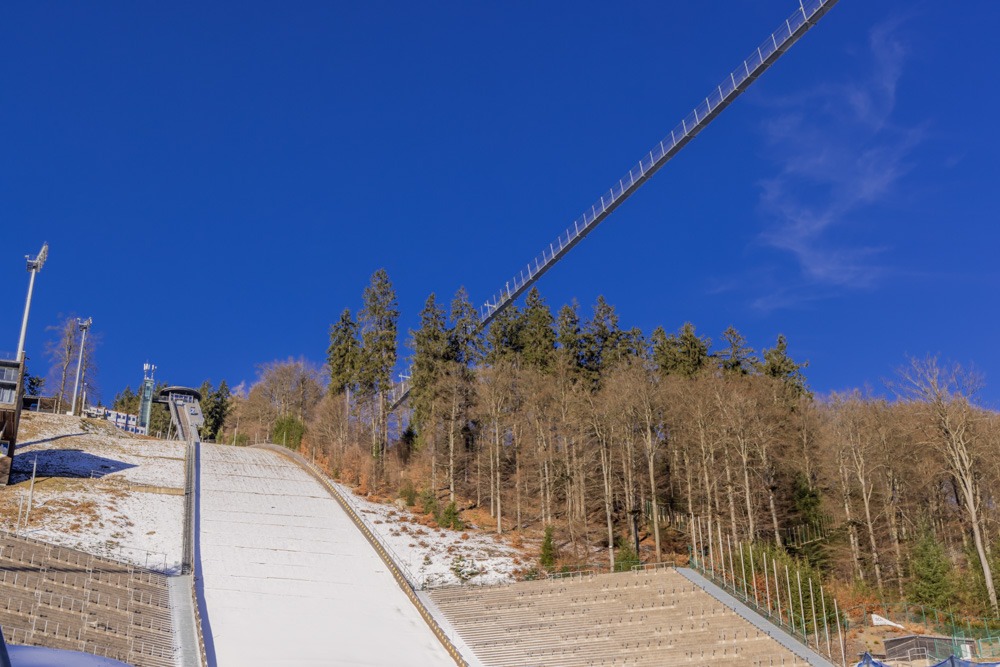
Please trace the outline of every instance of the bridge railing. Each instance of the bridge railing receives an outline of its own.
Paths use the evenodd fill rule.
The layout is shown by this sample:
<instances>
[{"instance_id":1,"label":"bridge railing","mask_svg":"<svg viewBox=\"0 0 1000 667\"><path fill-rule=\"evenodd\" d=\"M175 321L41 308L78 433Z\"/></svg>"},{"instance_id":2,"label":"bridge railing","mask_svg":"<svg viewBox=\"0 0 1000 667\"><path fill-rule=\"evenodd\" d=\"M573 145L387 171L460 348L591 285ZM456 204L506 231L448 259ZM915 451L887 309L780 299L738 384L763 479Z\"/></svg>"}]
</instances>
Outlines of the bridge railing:
<instances>
[{"instance_id":1,"label":"bridge railing","mask_svg":"<svg viewBox=\"0 0 1000 667\"><path fill-rule=\"evenodd\" d=\"M660 142L572 224L506 284L504 288L484 303L480 310L482 321L487 322L503 307L522 293L524 289L586 234L713 119L716 114L737 96L758 76L817 19L838 0L807 0L703 100Z\"/></svg>"},{"instance_id":2,"label":"bridge railing","mask_svg":"<svg viewBox=\"0 0 1000 667\"><path fill-rule=\"evenodd\" d=\"M625 200L678 152L759 76L839 0L800 0L799 8L775 30L714 89L660 142L564 231L480 307L480 326L485 327L495 316L527 290L536 280L607 217ZM395 409L409 395L409 382L399 382L388 394L389 410Z\"/></svg>"}]
</instances>

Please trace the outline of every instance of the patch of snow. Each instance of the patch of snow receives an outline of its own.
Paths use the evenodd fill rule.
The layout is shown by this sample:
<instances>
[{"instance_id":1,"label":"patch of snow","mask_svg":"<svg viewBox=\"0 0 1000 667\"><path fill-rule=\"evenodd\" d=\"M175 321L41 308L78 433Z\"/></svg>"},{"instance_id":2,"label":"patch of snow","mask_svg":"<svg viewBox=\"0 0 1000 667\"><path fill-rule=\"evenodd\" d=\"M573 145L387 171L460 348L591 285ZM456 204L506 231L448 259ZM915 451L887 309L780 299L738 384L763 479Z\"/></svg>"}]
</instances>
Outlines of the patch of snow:
<instances>
[{"instance_id":1,"label":"patch of snow","mask_svg":"<svg viewBox=\"0 0 1000 667\"><path fill-rule=\"evenodd\" d=\"M397 506L373 502L356 495L346 485L332 482L372 531L376 533L402 569L407 570L413 585L418 588L458 585L494 585L512 582L521 556L516 550L491 534L472 531L457 531L421 525L422 516Z\"/></svg>"},{"instance_id":2,"label":"patch of snow","mask_svg":"<svg viewBox=\"0 0 1000 667\"><path fill-rule=\"evenodd\" d=\"M184 468L185 444L174 441L162 441L131 435L106 424L63 415L24 413L21 429L29 436L22 439L15 452L10 485L0 491L5 501L0 523L5 529L13 531L17 524L19 506L26 508L33 466L37 463L37 473L30 524L19 527L21 533L34 538L172 573L179 571L182 551Z\"/></svg>"}]
</instances>

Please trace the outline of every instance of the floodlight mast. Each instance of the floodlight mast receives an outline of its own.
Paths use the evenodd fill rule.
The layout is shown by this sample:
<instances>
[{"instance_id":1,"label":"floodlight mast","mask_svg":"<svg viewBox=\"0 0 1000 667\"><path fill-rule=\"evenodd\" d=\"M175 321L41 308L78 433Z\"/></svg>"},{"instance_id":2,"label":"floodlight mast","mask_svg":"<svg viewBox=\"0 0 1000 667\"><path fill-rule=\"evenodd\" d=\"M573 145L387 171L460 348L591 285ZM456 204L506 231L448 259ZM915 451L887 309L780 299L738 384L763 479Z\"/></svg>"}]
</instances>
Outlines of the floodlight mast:
<instances>
[{"instance_id":1,"label":"floodlight mast","mask_svg":"<svg viewBox=\"0 0 1000 667\"><path fill-rule=\"evenodd\" d=\"M77 322L82 334L76 374L76 378L74 387L72 407L70 414L75 415L76 413L78 392L81 378L83 356L87 332L92 323L92 317L85 320L77 318Z\"/></svg>"},{"instance_id":2,"label":"floodlight mast","mask_svg":"<svg viewBox=\"0 0 1000 667\"><path fill-rule=\"evenodd\" d=\"M38 255L33 259L29 256L25 256L27 263L27 270L30 274L29 287L23 316L22 323L16 356L17 362L24 362L24 348L26 336L26 332L33 292L33 288L36 274L39 272L47 259L48 247L47 243L44 243Z\"/></svg>"}]
</instances>

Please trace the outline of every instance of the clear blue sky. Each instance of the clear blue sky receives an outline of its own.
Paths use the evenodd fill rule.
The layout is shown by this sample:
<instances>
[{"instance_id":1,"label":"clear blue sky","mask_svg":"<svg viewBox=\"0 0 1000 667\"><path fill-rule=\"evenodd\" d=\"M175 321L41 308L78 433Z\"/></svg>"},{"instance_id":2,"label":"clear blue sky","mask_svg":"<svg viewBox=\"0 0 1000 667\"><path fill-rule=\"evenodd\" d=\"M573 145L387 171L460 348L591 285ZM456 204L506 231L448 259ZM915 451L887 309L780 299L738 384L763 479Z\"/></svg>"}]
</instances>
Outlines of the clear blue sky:
<instances>
[{"instance_id":1,"label":"clear blue sky","mask_svg":"<svg viewBox=\"0 0 1000 667\"><path fill-rule=\"evenodd\" d=\"M127 383L137 386L146 359L159 365L159 378L182 384L252 381L255 363L301 355L322 362L329 326L345 306L356 310L371 272L384 266L398 289L402 331L415 327L422 303L431 290L447 299L464 284L477 304L486 299L636 162L798 5L796 0L734 0L722 3L336 3L5 3L0 12L0 313L0 350L14 350L27 283L22 257L49 241L51 255L37 283L27 351L41 371L46 331L64 312L92 316L101 340L99 381L106 401ZM623 326L678 328L686 320L714 339L732 323L759 349L785 333L793 357L810 360L809 381L820 392L870 384L878 388L909 355L940 354L984 371L991 405L1000 399L996 200L1000 142L996 123L999 5L984 0L962 3L844 0L745 95L538 284L553 309L575 297L587 312L599 293L617 307Z\"/></svg>"}]
</instances>

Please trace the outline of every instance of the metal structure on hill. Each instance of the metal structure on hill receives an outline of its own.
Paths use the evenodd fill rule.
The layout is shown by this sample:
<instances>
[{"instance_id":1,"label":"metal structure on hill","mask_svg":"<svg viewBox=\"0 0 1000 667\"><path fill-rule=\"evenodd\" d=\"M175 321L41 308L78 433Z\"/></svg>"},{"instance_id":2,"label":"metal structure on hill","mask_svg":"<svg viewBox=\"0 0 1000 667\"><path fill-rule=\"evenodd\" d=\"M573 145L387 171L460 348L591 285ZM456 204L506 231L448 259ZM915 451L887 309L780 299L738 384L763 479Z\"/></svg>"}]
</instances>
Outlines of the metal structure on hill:
<instances>
[{"instance_id":1,"label":"metal structure on hill","mask_svg":"<svg viewBox=\"0 0 1000 667\"><path fill-rule=\"evenodd\" d=\"M549 245L499 291L482 305L480 327L484 328L528 289L680 151L829 11L839 0L800 0L799 8L787 19L747 58L734 70L687 116L635 166ZM393 410L408 398L410 387L409 376L401 375L400 382L394 385L388 396L389 409Z\"/></svg>"}]
</instances>

